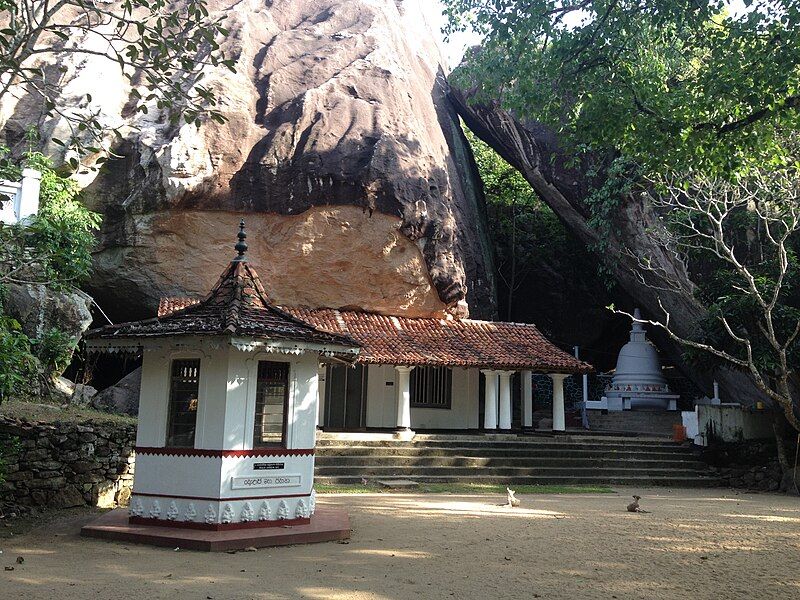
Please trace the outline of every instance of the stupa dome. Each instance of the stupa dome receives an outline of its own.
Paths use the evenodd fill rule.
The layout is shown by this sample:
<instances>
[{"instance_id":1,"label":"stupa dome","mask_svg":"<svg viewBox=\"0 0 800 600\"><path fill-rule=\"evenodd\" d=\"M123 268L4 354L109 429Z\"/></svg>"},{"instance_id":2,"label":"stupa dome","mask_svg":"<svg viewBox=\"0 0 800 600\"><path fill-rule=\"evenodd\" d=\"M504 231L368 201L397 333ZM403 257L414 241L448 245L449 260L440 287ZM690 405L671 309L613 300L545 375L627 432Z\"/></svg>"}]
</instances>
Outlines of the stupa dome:
<instances>
[{"instance_id":1,"label":"stupa dome","mask_svg":"<svg viewBox=\"0 0 800 600\"><path fill-rule=\"evenodd\" d=\"M610 397L620 397L627 398L631 408L667 408L670 398L664 395L670 392L661 368L661 364L657 350L653 344L647 340L639 309L634 311L634 320L630 334L630 340L621 350L618 356L615 373L606 395Z\"/></svg>"}]
</instances>

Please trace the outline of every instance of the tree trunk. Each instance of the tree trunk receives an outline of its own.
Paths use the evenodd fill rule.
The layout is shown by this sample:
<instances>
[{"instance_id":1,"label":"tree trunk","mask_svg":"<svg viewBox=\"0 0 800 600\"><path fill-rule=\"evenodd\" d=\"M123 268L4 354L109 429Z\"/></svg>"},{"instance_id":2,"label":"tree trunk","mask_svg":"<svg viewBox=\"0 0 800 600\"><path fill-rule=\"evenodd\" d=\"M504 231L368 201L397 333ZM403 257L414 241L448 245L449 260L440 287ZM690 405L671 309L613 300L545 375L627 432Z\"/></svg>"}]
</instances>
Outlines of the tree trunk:
<instances>
[{"instance_id":1,"label":"tree trunk","mask_svg":"<svg viewBox=\"0 0 800 600\"><path fill-rule=\"evenodd\" d=\"M671 314L671 328L680 336L690 338L707 313L706 309L695 297L696 290L682 262L648 233L649 229L663 226L654 211L642 194L630 194L622 198L614 221L605 233L597 230L590 225L591 214L585 200L592 189L602 184L602 180L591 180L587 174L587 165L579 158L564 152L553 132L538 122L522 122L498 106L472 103L467 92L451 88L450 97L458 112L469 128L523 175L540 199L550 207L570 232L587 247L603 254L597 257L610 271L615 281L649 315L656 319L664 318L660 304ZM683 347L653 331L661 349L673 363L705 393L710 395L713 379L717 380L729 397L749 403L756 399L768 401L748 377L724 368L714 373L690 368L683 359ZM654 269L643 273L635 256L648 259Z\"/></svg>"},{"instance_id":2,"label":"tree trunk","mask_svg":"<svg viewBox=\"0 0 800 600\"><path fill-rule=\"evenodd\" d=\"M786 435L786 418L779 412L775 412L773 416L773 430L777 451L777 456L782 472L782 478L780 488L781 491L794 495L800 495L797 482L797 450L791 455L787 452ZM798 444L800 444L800 433L798 433Z\"/></svg>"}]
</instances>

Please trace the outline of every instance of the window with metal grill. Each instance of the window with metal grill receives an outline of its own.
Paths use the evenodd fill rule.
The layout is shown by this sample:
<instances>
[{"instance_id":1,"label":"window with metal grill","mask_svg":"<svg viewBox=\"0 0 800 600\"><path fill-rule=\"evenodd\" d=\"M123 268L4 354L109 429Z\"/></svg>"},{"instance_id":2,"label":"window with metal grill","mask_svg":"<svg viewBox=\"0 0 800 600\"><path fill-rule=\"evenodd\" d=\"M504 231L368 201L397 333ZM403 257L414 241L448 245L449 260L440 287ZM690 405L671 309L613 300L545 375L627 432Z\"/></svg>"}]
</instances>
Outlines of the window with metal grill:
<instances>
[{"instance_id":1,"label":"window with metal grill","mask_svg":"<svg viewBox=\"0 0 800 600\"><path fill-rule=\"evenodd\" d=\"M172 360L169 405L169 414L167 432L166 447L194 447L198 400L200 362L199 358L189 360Z\"/></svg>"},{"instance_id":2,"label":"window with metal grill","mask_svg":"<svg viewBox=\"0 0 800 600\"><path fill-rule=\"evenodd\" d=\"M451 409L452 396L452 369L444 367L416 367L410 373L410 405L416 407Z\"/></svg>"},{"instance_id":3,"label":"window with metal grill","mask_svg":"<svg viewBox=\"0 0 800 600\"><path fill-rule=\"evenodd\" d=\"M256 402L253 447L271 446L285 446L286 420L288 411L289 391L289 364L280 362L260 361L258 365L258 373L256 391Z\"/></svg>"}]
</instances>

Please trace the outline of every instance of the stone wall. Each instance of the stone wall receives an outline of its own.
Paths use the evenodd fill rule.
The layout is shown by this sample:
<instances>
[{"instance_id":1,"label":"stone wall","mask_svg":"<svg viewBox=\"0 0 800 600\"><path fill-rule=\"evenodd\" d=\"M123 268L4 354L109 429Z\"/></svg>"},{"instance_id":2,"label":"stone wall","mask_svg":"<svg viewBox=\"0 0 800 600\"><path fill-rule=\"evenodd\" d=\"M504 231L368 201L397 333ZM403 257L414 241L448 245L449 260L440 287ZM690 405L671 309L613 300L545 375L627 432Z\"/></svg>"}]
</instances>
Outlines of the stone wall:
<instances>
[{"instance_id":1,"label":"stone wall","mask_svg":"<svg viewBox=\"0 0 800 600\"><path fill-rule=\"evenodd\" d=\"M719 477L723 480L724 484L733 488L766 491L788 491L782 488L782 472L778 459L774 440L755 440L735 443L716 442L703 450L703 459L716 469ZM795 445L790 441L787 445L787 452L792 460L795 455Z\"/></svg>"},{"instance_id":2,"label":"stone wall","mask_svg":"<svg viewBox=\"0 0 800 600\"><path fill-rule=\"evenodd\" d=\"M133 482L136 427L132 424L88 421L81 423L64 422L46 423L33 423L0 416L0 448L5 449L4 466L5 482L0 484L0 512L7 514L22 514L38 507L66 508L87 505L109 508L127 504Z\"/></svg>"}]
</instances>

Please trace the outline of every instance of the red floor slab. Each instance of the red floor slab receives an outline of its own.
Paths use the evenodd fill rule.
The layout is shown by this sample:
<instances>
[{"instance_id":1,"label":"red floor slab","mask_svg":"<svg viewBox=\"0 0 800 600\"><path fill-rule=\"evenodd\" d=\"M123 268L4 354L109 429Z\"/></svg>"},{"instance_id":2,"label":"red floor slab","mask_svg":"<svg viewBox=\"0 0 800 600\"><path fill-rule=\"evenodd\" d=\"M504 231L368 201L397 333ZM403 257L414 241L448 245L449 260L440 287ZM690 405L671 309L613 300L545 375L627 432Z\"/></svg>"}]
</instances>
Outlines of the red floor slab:
<instances>
[{"instance_id":1,"label":"red floor slab","mask_svg":"<svg viewBox=\"0 0 800 600\"><path fill-rule=\"evenodd\" d=\"M221 531L198 530L185 528L130 524L128 520L128 511L124 509L116 509L104 514L81 529L81 535L103 539L201 551L217 551L238 550L250 547L263 547L311 543L349 539L350 535L350 526L349 517L345 509L330 507L318 507L309 525L279 526Z\"/></svg>"}]
</instances>

